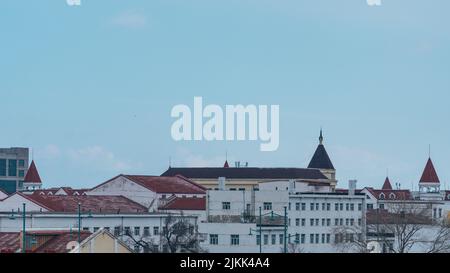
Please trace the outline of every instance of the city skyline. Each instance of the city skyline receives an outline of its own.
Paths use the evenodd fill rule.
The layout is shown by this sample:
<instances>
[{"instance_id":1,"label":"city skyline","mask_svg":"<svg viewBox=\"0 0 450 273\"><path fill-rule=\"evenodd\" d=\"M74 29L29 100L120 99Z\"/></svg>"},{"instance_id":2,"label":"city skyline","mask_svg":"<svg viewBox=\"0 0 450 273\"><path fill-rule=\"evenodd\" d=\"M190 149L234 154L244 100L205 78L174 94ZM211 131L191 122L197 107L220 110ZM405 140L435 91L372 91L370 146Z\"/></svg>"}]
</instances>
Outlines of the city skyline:
<instances>
[{"instance_id":1,"label":"city skyline","mask_svg":"<svg viewBox=\"0 0 450 273\"><path fill-rule=\"evenodd\" d=\"M0 28L6 42L1 44L0 87L2 106L0 147L31 147L44 187L62 186L91 187L120 173L158 175L167 170L170 161L173 166L222 166L228 153L229 162L244 161L255 167L306 167L317 146L320 127L324 129L324 144L337 171L338 187L346 187L348 179L358 179L358 186L381 188L388 170L391 181L416 190L431 147L431 156L444 187L448 189L449 169L450 131L443 122L450 113L448 106L450 82L447 74L450 55L446 13L450 4L441 0L437 6L424 1L384 1L381 6L371 7L364 1L302 1L284 1L277 5L270 1L233 1L211 3L207 1L99 1L84 0L80 6L72 7L61 1L37 1L23 6L22 0L3 3L0 12ZM192 104L193 96L202 96L207 104L280 104L280 148L275 152L261 153L256 142L174 142L169 134L172 121L170 110L177 104Z\"/></svg>"}]
</instances>

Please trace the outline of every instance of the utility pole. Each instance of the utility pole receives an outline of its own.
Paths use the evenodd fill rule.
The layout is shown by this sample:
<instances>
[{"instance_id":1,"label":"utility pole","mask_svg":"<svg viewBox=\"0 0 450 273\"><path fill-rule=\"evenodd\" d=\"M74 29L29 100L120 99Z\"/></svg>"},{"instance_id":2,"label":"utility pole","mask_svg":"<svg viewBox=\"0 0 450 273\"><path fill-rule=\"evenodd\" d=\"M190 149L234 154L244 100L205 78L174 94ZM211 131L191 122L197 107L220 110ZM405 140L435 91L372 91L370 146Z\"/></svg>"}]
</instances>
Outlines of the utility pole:
<instances>
[{"instance_id":1,"label":"utility pole","mask_svg":"<svg viewBox=\"0 0 450 273\"><path fill-rule=\"evenodd\" d=\"M260 242L260 255L262 252L262 245L263 241L262 234L262 209L263 208L259 207L259 216L260 214L259 219L260 217L259 222L259 226Z\"/></svg>"},{"instance_id":2,"label":"utility pole","mask_svg":"<svg viewBox=\"0 0 450 273\"><path fill-rule=\"evenodd\" d=\"M287 208L285 205L284 210L284 253L287 253Z\"/></svg>"}]
</instances>

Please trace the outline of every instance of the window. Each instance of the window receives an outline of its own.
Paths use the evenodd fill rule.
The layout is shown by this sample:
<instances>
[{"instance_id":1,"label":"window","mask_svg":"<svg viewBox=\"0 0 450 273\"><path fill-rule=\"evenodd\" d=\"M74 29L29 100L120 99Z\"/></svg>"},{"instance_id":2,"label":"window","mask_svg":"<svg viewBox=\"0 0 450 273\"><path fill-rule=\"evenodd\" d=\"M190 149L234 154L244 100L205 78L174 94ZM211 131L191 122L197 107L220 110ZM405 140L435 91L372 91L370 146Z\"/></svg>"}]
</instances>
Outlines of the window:
<instances>
[{"instance_id":1,"label":"window","mask_svg":"<svg viewBox=\"0 0 450 273\"><path fill-rule=\"evenodd\" d=\"M271 237L272 245L276 245L276 234L272 234Z\"/></svg>"},{"instance_id":2,"label":"window","mask_svg":"<svg viewBox=\"0 0 450 273\"><path fill-rule=\"evenodd\" d=\"M134 235L136 236L140 236L140 227L134 227Z\"/></svg>"},{"instance_id":3,"label":"window","mask_svg":"<svg viewBox=\"0 0 450 273\"><path fill-rule=\"evenodd\" d=\"M125 234L127 235L131 235L131 228L129 227L125 227L124 230Z\"/></svg>"},{"instance_id":4,"label":"window","mask_svg":"<svg viewBox=\"0 0 450 273\"><path fill-rule=\"evenodd\" d=\"M349 226L350 221L348 220L350 219L345 219L346 226Z\"/></svg>"},{"instance_id":5,"label":"window","mask_svg":"<svg viewBox=\"0 0 450 273\"><path fill-rule=\"evenodd\" d=\"M435 207L433 210L433 218L437 218L437 210Z\"/></svg>"},{"instance_id":6,"label":"window","mask_svg":"<svg viewBox=\"0 0 450 273\"><path fill-rule=\"evenodd\" d=\"M24 178L24 170L19 170L18 174L19 172L19 175L18 176L22 178L23 176Z\"/></svg>"},{"instance_id":7,"label":"window","mask_svg":"<svg viewBox=\"0 0 450 273\"><path fill-rule=\"evenodd\" d=\"M384 204L380 204L379 207L380 209L384 210L385 207Z\"/></svg>"},{"instance_id":8,"label":"window","mask_svg":"<svg viewBox=\"0 0 450 273\"><path fill-rule=\"evenodd\" d=\"M343 211L343 203L340 203L339 206L340 210Z\"/></svg>"},{"instance_id":9,"label":"window","mask_svg":"<svg viewBox=\"0 0 450 273\"><path fill-rule=\"evenodd\" d=\"M154 235L159 235L159 227L155 226L153 232Z\"/></svg>"},{"instance_id":10,"label":"window","mask_svg":"<svg viewBox=\"0 0 450 273\"><path fill-rule=\"evenodd\" d=\"M340 226L343 226L344 222L344 220L342 217L339 222L340 222Z\"/></svg>"},{"instance_id":11,"label":"window","mask_svg":"<svg viewBox=\"0 0 450 273\"><path fill-rule=\"evenodd\" d=\"M314 219L310 219L310 226L314 226Z\"/></svg>"},{"instance_id":12,"label":"window","mask_svg":"<svg viewBox=\"0 0 450 273\"><path fill-rule=\"evenodd\" d=\"M288 205L288 209L290 212L291 208L291 203L289 203Z\"/></svg>"},{"instance_id":13,"label":"window","mask_svg":"<svg viewBox=\"0 0 450 273\"><path fill-rule=\"evenodd\" d=\"M267 235L264 235L264 245L268 245L269 243L269 235L265 234Z\"/></svg>"},{"instance_id":14,"label":"window","mask_svg":"<svg viewBox=\"0 0 450 273\"><path fill-rule=\"evenodd\" d=\"M318 226L319 226L319 219L315 219L315 223L316 221L315 225Z\"/></svg>"},{"instance_id":15,"label":"window","mask_svg":"<svg viewBox=\"0 0 450 273\"><path fill-rule=\"evenodd\" d=\"M347 203L346 204L346 211L349 211L349 205L351 204Z\"/></svg>"},{"instance_id":16,"label":"window","mask_svg":"<svg viewBox=\"0 0 450 273\"><path fill-rule=\"evenodd\" d=\"M367 204L367 209L369 210L373 210L373 204Z\"/></svg>"},{"instance_id":17,"label":"window","mask_svg":"<svg viewBox=\"0 0 450 273\"><path fill-rule=\"evenodd\" d=\"M326 209L326 203L322 203L322 210L325 211Z\"/></svg>"},{"instance_id":18,"label":"window","mask_svg":"<svg viewBox=\"0 0 450 273\"><path fill-rule=\"evenodd\" d=\"M298 244L300 243L300 234L295 234L295 243Z\"/></svg>"},{"instance_id":19,"label":"window","mask_svg":"<svg viewBox=\"0 0 450 273\"><path fill-rule=\"evenodd\" d=\"M264 206L264 210L272 210L272 203L270 202L266 202L262 205Z\"/></svg>"},{"instance_id":20,"label":"window","mask_svg":"<svg viewBox=\"0 0 450 273\"><path fill-rule=\"evenodd\" d=\"M358 219L358 225L361 226L362 226L362 219Z\"/></svg>"},{"instance_id":21,"label":"window","mask_svg":"<svg viewBox=\"0 0 450 273\"><path fill-rule=\"evenodd\" d=\"M300 203L296 203L296 210L299 211L300 209Z\"/></svg>"},{"instance_id":22,"label":"window","mask_svg":"<svg viewBox=\"0 0 450 273\"><path fill-rule=\"evenodd\" d=\"M302 211L306 211L306 203L302 203L301 205L301 209Z\"/></svg>"},{"instance_id":23,"label":"window","mask_svg":"<svg viewBox=\"0 0 450 273\"><path fill-rule=\"evenodd\" d=\"M326 234L326 243L329 244L330 244L331 240L331 234Z\"/></svg>"},{"instance_id":24,"label":"window","mask_svg":"<svg viewBox=\"0 0 450 273\"><path fill-rule=\"evenodd\" d=\"M301 244L305 244L306 239L306 235L305 234L301 234Z\"/></svg>"},{"instance_id":25,"label":"window","mask_svg":"<svg viewBox=\"0 0 450 273\"><path fill-rule=\"evenodd\" d=\"M442 210L440 207L439 212L439 218L442 218Z\"/></svg>"},{"instance_id":26,"label":"window","mask_svg":"<svg viewBox=\"0 0 450 273\"><path fill-rule=\"evenodd\" d=\"M317 203L316 204L316 209L318 212L319 209L319 205L321 204Z\"/></svg>"},{"instance_id":27,"label":"window","mask_svg":"<svg viewBox=\"0 0 450 273\"><path fill-rule=\"evenodd\" d=\"M353 203L351 204L350 205L350 211L354 211L355 207Z\"/></svg>"},{"instance_id":28,"label":"window","mask_svg":"<svg viewBox=\"0 0 450 273\"><path fill-rule=\"evenodd\" d=\"M335 211L338 211L339 209L339 204L337 203L335 203Z\"/></svg>"},{"instance_id":29,"label":"window","mask_svg":"<svg viewBox=\"0 0 450 273\"><path fill-rule=\"evenodd\" d=\"M90 231L89 227L83 227L83 229L81 230L86 231Z\"/></svg>"},{"instance_id":30,"label":"window","mask_svg":"<svg viewBox=\"0 0 450 273\"><path fill-rule=\"evenodd\" d=\"M120 227L114 227L114 235L116 236L120 236Z\"/></svg>"},{"instance_id":31,"label":"window","mask_svg":"<svg viewBox=\"0 0 450 273\"><path fill-rule=\"evenodd\" d=\"M327 219L327 226L331 226L331 219Z\"/></svg>"},{"instance_id":32,"label":"window","mask_svg":"<svg viewBox=\"0 0 450 273\"><path fill-rule=\"evenodd\" d=\"M296 226L300 226L300 219L296 219Z\"/></svg>"},{"instance_id":33,"label":"window","mask_svg":"<svg viewBox=\"0 0 450 273\"><path fill-rule=\"evenodd\" d=\"M360 202L358 205L358 211L362 211L362 205Z\"/></svg>"},{"instance_id":34,"label":"window","mask_svg":"<svg viewBox=\"0 0 450 273\"><path fill-rule=\"evenodd\" d=\"M104 227L104 231L105 230L109 232L110 231L110 227Z\"/></svg>"},{"instance_id":35,"label":"window","mask_svg":"<svg viewBox=\"0 0 450 273\"><path fill-rule=\"evenodd\" d=\"M22 160L18 160L18 166L22 168L23 167L25 167L25 160L21 159Z\"/></svg>"},{"instance_id":36,"label":"window","mask_svg":"<svg viewBox=\"0 0 450 273\"><path fill-rule=\"evenodd\" d=\"M222 209L225 210L230 210L231 208L231 203L229 202L222 202Z\"/></svg>"},{"instance_id":37,"label":"window","mask_svg":"<svg viewBox=\"0 0 450 273\"><path fill-rule=\"evenodd\" d=\"M210 245L218 245L218 234L210 234Z\"/></svg>"},{"instance_id":38,"label":"window","mask_svg":"<svg viewBox=\"0 0 450 273\"><path fill-rule=\"evenodd\" d=\"M230 191L236 191L236 188L230 188Z\"/></svg>"},{"instance_id":39,"label":"window","mask_svg":"<svg viewBox=\"0 0 450 273\"><path fill-rule=\"evenodd\" d=\"M315 243L318 244L319 244L320 238L320 234L316 234L315 237Z\"/></svg>"},{"instance_id":40,"label":"window","mask_svg":"<svg viewBox=\"0 0 450 273\"><path fill-rule=\"evenodd\" d=\"M279 236L279 244L284 244L284 236L285 235L281 234Z\"/></svg>"},{"instance_id":41,"label":"window","mask_svg":"<svg viewBox=\"0 0 450 273\"><path fill-rule=\"evenodd\" d=\"M98 231L100 228L98 227L94 227L93 230L94 233Z\"/></svg>"},{"instance_id":42,"label":"window","mask_svg":"<svg viewBox=\"0 0 450 273\"><path fill-rule=\"evenodd\" d=\"M314 244L314 234L310 234L310 244Z\"/></svg>"},{"instance_id":43,"label":"window","mask_svg":"<svg viewBox=\"0 0 450 273\"><path fill-rule=\"evenodd\" d=\"M306 219L301 219L301 224L302 226L306 226Z\"/></svg>"},{"instance_id":44,"label":"window","mask_svg":"<svg viewBox=\"0 0 450 273\"><path fill-rule=\"evenodd\" d=\"M143 235L146 236L150 236L150 227L144 227L144 231Z\"/></svg>"},{"instance_id":45,"label":"window","mask_svg":"<svg viewBox=\"0 0 450 273\"><path fill-rule=\"evenodd\" d=\"M327 203L327 207L326 210L329 211L331 210L331 203Z\"/></svg>"},{"instance_id":46,"label":"window","mask_svg":"<svg viewBox=\"0 0 450 273\"><path fill-rule=\"evenodd\" d=\"M321 237L322 240L321 241L322 244L325 244L326 240L326 235L324 234L321 235L322 239Z\"/></svg>"},{"instance_id":47,"label":"window","mask_svg":"<svg viewBox=\"0 0 450 273\"><path fill-rule=\"evenodd\" d=\"M314 211L315 205L316 204L312 203L310 205L310 210L313 211Z\"/></svg>"},{"instance_id":48,"label":"window","mask_svg":"<svg viewBox=\"0 0 450 273\"><path fill-rule=\"evenodd\" d=\"M239 188L239 191L245 191L245 188Z\"/></svg>"},{"instance_id":49,"label":"window","mask_svg":"<svg viewBox=\"0 0 450 273\"><path fill-rule=\"evenodd\" d=\"M256 236L257 245L259 246L261 243L261 236L259 235Z\"/></svg>"},{"instance_id":50,"label":"window","mask_svg":"<svg viewBox=\"0 0 450 273\"><path fill-rule=\"evenodd\" d=\"M8 176L17 176L17 160L8 160Z\"/></svg>"},{"instance_id":51,"label":"window","mask_svg":"<svg viewBox=\"0 0 450 273\"><path fill-rule=\"evenodd\" d=\"M350 219L350 226L354 226L355 222L354 219Z\"/></svg>"},{"instance_id":52,"label":"window","mask_svg":"<svg viewBox=\"0 0 450 273\"><path fill-rule=\"evenodd\" d=\"M338 226L339 224L339 219L335 219L335 226Z\"/></svg>"},{"instance_id":53,"label":"window","mask_svg":"<svg viewBox=\"0 0 450 273\"><path fill-rule=\"evenodd\" d=\"M6 176L6 159L0 159L0 176Z\"/></svg>"},{"instance_id":54,"label":"window","mask_svg":"<svg viewBox=\"0 0 450 273\"><path fill-rule=\"evenodd\" d=\"M231 245L235 246L239 245L239 235L233 235L229 236L231 237Z\"/></svg>"}]
</instances>

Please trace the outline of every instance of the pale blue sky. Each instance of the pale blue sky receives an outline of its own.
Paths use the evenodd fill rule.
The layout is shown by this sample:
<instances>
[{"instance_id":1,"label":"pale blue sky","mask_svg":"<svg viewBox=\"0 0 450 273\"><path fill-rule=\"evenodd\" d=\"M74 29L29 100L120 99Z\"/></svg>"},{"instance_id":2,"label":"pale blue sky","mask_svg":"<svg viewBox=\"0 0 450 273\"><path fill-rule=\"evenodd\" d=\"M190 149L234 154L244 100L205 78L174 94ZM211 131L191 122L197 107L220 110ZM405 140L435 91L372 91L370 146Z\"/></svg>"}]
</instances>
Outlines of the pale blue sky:
<instances>
[{"instance_id":1,"label":"pale blue sky","mask_svg":"<svg viewBox=\"0 0 450 273\"><path fill-rule=\"evenodd\" d=\"M74 187L90 187L121 173L160 174L167 168L170 156L174 166L223 165L226 149L231 160L249 161L250 166L273 167L280 166L305 167L317 146L319 129L323 125L326 146L337 171L341 187L346 187L348 179L358 178L360 186L381 187L388 168L392 180L410 188L417 183L428 156L428 145L432 144L432 156L442 181L449 181L450 131L447 120L450 115L450 17L450 0L384 0L381 7L369 7L364 0L217 0L82 0L81 7L69 7L64 0L4 0L0 9L0 63L1 147L25 146L34 148L34 157L46 186L68 185ZM277 152L263 153L259 151L259 143L216 142L176 143L170 137L171 107L180 103L192 105L194 96L203 96L205 103L224 104L279 104L281 120L280 147Z\"/></svg>"}]
</instances>

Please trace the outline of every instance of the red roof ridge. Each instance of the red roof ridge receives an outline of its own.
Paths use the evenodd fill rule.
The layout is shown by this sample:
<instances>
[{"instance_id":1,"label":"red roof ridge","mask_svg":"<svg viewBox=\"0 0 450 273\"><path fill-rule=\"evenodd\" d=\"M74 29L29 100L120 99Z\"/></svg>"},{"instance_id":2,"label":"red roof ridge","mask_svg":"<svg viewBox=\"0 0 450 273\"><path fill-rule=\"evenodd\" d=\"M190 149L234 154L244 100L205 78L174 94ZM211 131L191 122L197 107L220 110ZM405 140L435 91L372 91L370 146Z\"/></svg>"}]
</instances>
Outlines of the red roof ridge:
<instances>
[{"instance_id":1,"label":"red roof ridge","mask_svg":"<svg viewBox=\"0 0 450 273\"><path fill-rule=\"evenodd\" d=\"M198 187L206 191L207 189L207 188L201 185L196 183L190 179L185 177L186 176L180 175L182 174L177 174L176 177L178 177L193 185Z\"/></svg>"},{"instance_id":2,"label":"red roof ridge","mask_svg":"<svg viewBox=\"0 0 450 273\"><path fill-rule=\"evenodd\" d=\"M389 179L389 177L386 177L385 181L382 187L383 190L391 190L393 189L391 183Z\"/></svg>"},{"instance_id":3,"label":"red roof ridge","mask_svg":"<svg viewBox=\"0 0 450 273\"><path fill-rule=\"evenodd\" d=\"M41 197L38 195L34 195L36 196L30 195L26 195L20 192L17 192L15 193L30 201L36 204L37 205L42 207L50 211L54 211L53 209L45 205L37 200L31 197ZM8 198L12 196L13 195L9 196L8 197Z\"/></svg>"},{"instance_id":4,"label":"red roof ridge","mask_svg":"<svg viewBox=\"0 0 450 273\"><path fill-rule=\"evenodd\" d=\"M33 160L25 176L24 181L26 183L42 183L42 182L35 164L34 160Z\"/></svg>"},{"instance_id":5,"label":"red roof ridge","mask_svg":"<svg viewBox=\"0 0 450 273\"><path fill-rule=\"evenodd\" d=\"M435 169L432 161L431 158L429 158L426 165L420 180L420 183L440 183L440 181Z\"/></svg>"}]
</instances>

